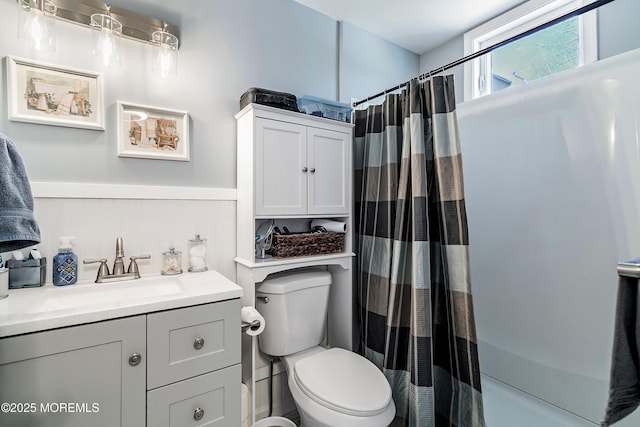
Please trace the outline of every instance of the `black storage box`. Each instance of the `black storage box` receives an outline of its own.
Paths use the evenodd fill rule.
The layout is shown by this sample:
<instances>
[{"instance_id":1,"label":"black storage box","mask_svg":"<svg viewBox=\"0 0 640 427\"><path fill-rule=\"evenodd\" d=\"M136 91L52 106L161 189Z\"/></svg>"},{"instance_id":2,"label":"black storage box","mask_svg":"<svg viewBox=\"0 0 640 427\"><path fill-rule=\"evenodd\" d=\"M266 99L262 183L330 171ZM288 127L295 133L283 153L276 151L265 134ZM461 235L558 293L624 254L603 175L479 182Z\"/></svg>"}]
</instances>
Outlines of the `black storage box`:
<instances>
[{"instance_id":1,"label":"black storage box","mask_svg":"<svg viewBox=\"0 0 640 427\"><path fill-rule=\"evenodd\" d=\"M9 270L9 289L13 289L29 287L38 287L44 285L46 277L46 257L39 259L15 260L7 260L6 266Z\"/></svg>"},{"instance_id":2,"label":"black storage box","mask_svg":"<svg viewBox=\"0 0 640 427\"><path fill-rule=\"evenodd\" d=\"M241 97L240 102L240 109L242 109L250 103L255 103L291 111L299 112L296 96L292 94L253 87L248 89Z\"/></svg>"}]
</instances>

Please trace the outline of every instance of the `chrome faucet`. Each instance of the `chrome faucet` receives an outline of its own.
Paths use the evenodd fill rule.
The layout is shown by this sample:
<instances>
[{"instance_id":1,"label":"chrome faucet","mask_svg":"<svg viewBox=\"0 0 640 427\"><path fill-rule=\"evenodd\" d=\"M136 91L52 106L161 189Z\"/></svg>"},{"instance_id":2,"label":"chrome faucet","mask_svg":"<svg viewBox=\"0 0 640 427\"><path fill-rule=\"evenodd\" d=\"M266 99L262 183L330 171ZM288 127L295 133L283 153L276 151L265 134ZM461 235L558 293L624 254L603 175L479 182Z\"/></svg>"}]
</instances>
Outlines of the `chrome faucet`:
<instances>
[{"instance_id":1,"label":"chrome faucet","mask_svg":"<svg viewBox=\"0 0 640 427\"><path fill-rule=\"evenodd\" d=\"M107 259L87 259L83 260L83 264L100 263L95 283L102 283L138 279L141 277L139 271L137 263L137 259L150 259L151 255L131 256L130 261L126 274L124 271L124 264L123 260L124 256L123 243L123 239L119 236L116 240L116 255L112 273L110 273L107 264Z\"/></svg>"},{"instance_id":2,"label":"chrome faucet","mask_svg":"<svg viewBox=\"0 0 640 427\"><path fill-rule=\"evenodd\" d=\"M117 237L116 242L116 255L112 272L113 275L119 275L124 274L124 264L123 260L124 254L123 245L123 241L122 237Z\"/></svg>"}]
</instances>

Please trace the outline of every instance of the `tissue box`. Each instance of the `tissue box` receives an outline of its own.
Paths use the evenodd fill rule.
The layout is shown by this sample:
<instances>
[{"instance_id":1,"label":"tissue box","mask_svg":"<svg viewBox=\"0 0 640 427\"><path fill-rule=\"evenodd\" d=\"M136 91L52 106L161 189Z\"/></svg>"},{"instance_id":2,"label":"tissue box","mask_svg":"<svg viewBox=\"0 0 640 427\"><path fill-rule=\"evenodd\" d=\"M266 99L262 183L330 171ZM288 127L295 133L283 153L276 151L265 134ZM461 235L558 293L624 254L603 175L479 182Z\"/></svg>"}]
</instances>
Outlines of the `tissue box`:
<instances>
[{"instance_id":1,"label":"tissue box","mask_svg":"<svg viewBox=\"0 0 640 427\"><path fill-rule=\"evenodd\" d=\"M352 108L347 104L307 95L304 95L298 98L298 106L301 111L307 114L331 119L343 122L350 122Z\"/></svg>"},{"instance_id":2,"label":"tissue box","mask_svg":"<svg viewBox=\"0 0 640 427\"><path fill-rule=\"evenodd\" d=\"M44 285L46 277L46 257L39 259L15 260L6 260L6 266L9 270L9 288L12 289L28 287L38 287Z\"/></svg>"}]
</instances>

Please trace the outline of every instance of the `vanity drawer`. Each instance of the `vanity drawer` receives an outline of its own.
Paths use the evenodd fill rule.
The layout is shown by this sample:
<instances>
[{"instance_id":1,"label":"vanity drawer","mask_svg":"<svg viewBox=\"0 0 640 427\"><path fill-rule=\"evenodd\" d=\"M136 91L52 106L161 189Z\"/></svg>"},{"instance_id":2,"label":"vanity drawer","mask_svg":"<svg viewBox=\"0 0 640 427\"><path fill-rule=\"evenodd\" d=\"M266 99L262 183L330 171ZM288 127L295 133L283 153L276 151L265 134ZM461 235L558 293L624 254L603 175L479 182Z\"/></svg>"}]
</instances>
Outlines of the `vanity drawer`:
<instances>
[{"instance_id":1,"label":"vanity drawer","mask_svg":"<svg viewBox=\"0 0 640 427\"><path fill-rule=\"evenodd\" d=\"M240 325L240 299L226 301L150 314L147 318L147 389L149 390L239 363L241 358L240 353L241 330Z\"/></svg>"},{"instance_id":2,"label":"vanity drawer","mask_svg":"<svg viewBox=\"0 0 640 427\"><path fill-rule=\"evenodd\" d=\"M241 423L241 412L240 403L241 365L238 364L230 367L149 391L147 395L147 425L157 427L189 427L193 426L230 427L238 427Z\"/></svg>"}]
</instances>

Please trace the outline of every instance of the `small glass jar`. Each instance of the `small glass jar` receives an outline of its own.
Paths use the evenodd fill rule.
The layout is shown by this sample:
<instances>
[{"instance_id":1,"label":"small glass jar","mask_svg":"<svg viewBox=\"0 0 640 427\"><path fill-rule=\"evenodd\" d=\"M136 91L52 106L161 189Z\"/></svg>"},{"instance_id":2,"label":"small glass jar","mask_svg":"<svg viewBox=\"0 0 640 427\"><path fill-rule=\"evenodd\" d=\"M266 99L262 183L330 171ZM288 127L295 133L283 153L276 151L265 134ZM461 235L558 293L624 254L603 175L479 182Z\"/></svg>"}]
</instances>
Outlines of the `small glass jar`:
<instances>
[{"instance_id":1,"label":"small glass jar","mask_svg":"<svg viewBox=\"0 0 640 427\"><path fill-rule=\"evenodd\" d=\"M182 267L181 252L175 250L175 248L171 247L168 252L163 252L163 267L161 273L163 275L174 275L182 273Z\"/></svg>"},{"instance_id":2,"label":"small glass jar","mask_svg":"<svg viewBox=\"0 0 640 427\"><path fill-rule=\"evenodd\" d=\"M189 240L189 265L188 272L202 272L208 270L206 262L206 254L207 250L206 245L206 239L202 239L198 233L195 237L195 239Z\"/></svg>"}]
</instances>

